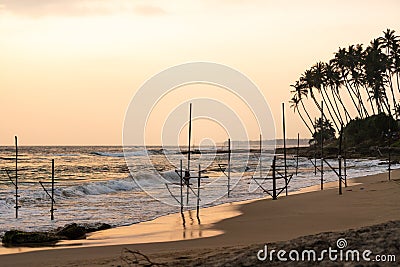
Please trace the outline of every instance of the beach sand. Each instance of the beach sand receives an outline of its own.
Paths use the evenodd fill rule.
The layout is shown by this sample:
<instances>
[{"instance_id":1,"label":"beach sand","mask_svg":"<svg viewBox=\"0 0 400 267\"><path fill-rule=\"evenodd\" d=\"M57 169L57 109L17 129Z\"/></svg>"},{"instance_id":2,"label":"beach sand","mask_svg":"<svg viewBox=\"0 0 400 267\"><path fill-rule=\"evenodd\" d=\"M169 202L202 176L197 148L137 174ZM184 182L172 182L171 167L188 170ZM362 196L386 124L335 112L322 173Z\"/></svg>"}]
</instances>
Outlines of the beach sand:
<instances>
[{"instance_id":1,"label":"beach sand","mask_svg":"<svg viewBox=\"0 0 400 267\"><path fill-rule=\"evenodd\" d=\"M400 221L400 170L394 170L390 182L387 174L372 175L349 180L349 186L343 189L343 195L338 195L337 183L325 184L323 191L316 191L319 187L313 187L287 197L281 197L277 200L265 199L204 209L200 211L201 226L196 220L194 211L191 219L186 215L186 228L183 228L180 214L169 215L150 222L122 228L117 228L96 233L81 242L84 246L35 251L0 256L0 266L134 266L135 256L129 251L138 251L148 256L151 261L172 266L216 265L237 266L235 265L250 266L260 263L255 257L257 251L263 248L263 244L274 244L278 247L293 244L301 247L327 245L335 246L336 237L348 238L354 246L361 243L371 250L378 249L377 253L390 253L399 254L398 230L399 222L381 225L390 221ZM139 255L142 264L146 262L145 257ZM373 234L380 231L384 237ZM335 234L330 233L320 234L326 232L339 232ZM73 245L66 241L63 245ZM359 229L354 231L346 231L350 229ZM374 226L368 228L360 229L367 226ZM27 251L25 248L18 251ZM296 240L291 239L304 237Z\"/></svg>"}]
</instances>

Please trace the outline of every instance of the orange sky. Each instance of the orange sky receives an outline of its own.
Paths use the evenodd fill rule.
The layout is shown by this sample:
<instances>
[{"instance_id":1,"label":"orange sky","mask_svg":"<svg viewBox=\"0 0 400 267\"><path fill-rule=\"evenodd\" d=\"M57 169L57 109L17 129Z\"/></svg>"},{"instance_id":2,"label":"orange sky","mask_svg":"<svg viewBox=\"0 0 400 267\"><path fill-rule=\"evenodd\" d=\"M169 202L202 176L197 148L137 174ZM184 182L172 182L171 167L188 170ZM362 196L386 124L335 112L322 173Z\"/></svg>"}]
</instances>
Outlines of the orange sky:
<instances>
[{"instance_id":1,"label":"orange sky","mask_svg":"<svg viewBox=\"0 0 400 267\"><path fill-rule=\"evenodd\" d=\"M234 0L214 1L151 1L73 0L65 1L43 0L0 0L0 145L12 144L14 135L18 135L21 143L27 145L82 145L121 144L123 120L130 100L143 82L163 69L185 62L198 61L210 61L230 66L244 73L257 84L267 99L276 121L276 136L281 137L281 103L290 100L290 86L304 70L319 60L327 61L338 48L359 43L367 44L371 39L380 36L383 30L390 28L400 34L400 21L398 17L400 2L396 1L243 1ZM287 107L287 137L296 137L298 131L302 137L309 137L299 118ZM199 137L205 138L207 131L198 128ZM257 138L256 130L252 128L250 138Z\"/></svg>"}]
</instances>

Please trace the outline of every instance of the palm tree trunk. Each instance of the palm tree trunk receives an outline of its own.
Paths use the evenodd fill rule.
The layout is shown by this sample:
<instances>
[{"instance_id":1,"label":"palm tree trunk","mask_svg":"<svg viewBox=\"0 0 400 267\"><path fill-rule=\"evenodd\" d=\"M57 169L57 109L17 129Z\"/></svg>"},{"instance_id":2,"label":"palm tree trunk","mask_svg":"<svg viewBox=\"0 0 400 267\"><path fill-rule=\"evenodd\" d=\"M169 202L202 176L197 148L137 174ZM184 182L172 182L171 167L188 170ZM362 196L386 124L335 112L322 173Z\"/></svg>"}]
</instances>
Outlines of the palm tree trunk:
<instances>
[{"instance_id":1,"label":"palm tree trunk","mask_svg":"<svg viewBox=\"0 0 400 267\"><path fill-rule=\"evenodd\" d=\"M348 123L350 119L351 121L352 119L352 118L347 110L347 109L344 104L338 92L336 91L338 90L334 90L334 92L338 100L342 106L345 113L346 122Z\"/></svg>"},{"instance_id":2,"label":"palm tree trunk","mask_svg":"<svg viewBox=\"0 0 400 267\"><path fill-rule=\"evenodd\" d=\"M372 104L372 100L367 87L366 86L362 86L365 88L368 98L369 101L372 109L373 114L376 115L373 103Z\"/></svg>"},{"instance_id":3,"label":"palm tree trunk","mask_svg":"<svg viewBox=\"0 0 400 267\"><path fill-rule=\"evenodd\" d=\"M364 105L362 101L361 95L358 89L359 88L353 88L349 82L347 80L346 82L349 86L351 90L357 98L358 102L359 111L360 111L361 118L364 118L364 114L366 110ZM367 115L366 113L365 115Z\"/></svg>"},{"instance_id":4,"label":"palm tree trunk","mask_svg":"<svg viewBox=\"0 0 400 267\"><path fill-rule=\"evenodd\" d=\"M344 121L342 116L340 112L340 109L337 103L336 98L336 97L333 91L335 90L331 87L330 90L335 106L337 110L337 112L339 116L341 124L344 124ZM347 122L348 124L348 121Z\"/></svg>"},{"instance_id":5,"label":"palm tree trunk","mask_svg":"<svg viewBox=\"0 0 400 267\"><path fill-rule=\"evenodd\" d=\"M349 87L348 84L347 79L344 79L345 82L345 86L348 92L355 107L359 116L361 117L359 118L362 118L362 114L361 114L359 109L353 97L352 92Z\"/></svg>"},{"instance_id":6,"label":"palm tree trunk","mask_svg":"<svg viewBox=\"0 0 400 267\"><path fill-rule=\"evenodd\" d=\"M397 104L396 103L394 92L393 88L392 79L392 75L390 70L389 73L389 84L392 96L392 99L394 107L396 107Z\"/></svg>"},{"instance_id":7,"label":"palm tree trunk","mask_svg":"<svg viewBox=\"0 0 400 267\"><path fill-rule=\"evenodd\" d=\"M313 132L305 120L301 113L299 109L297 108L298 113L301 119L308 129L310 132L312 136L313 134Z\"/></svg>"},{"instance_id":8,"label":"palm tree trunk","mask_svg":"<svg viewBox=\"0 0 400 267\"><path fill-rule=\"evenodd\" d=\"M301 98L300 101L302 105L303 109L305 112L307 116L311 123L311 125L313 125L313 121L310 116L308 112L305 107L304 103Z\"/></svg>"},{"instance_id":9,"label":"palm tree trunk","mask_svg":"<svg viewBox=\"0 0 400 267\"><path fill-rule=\"evenodd\" d=\"M385 99L384 103L389 115L391 116L391 110L390 105L386 92L384 94Z\"/></svg>"},{"instance_id":10,"label":"palm tree trunk","mask_svg":"<svg viewBox=\"0 0 400 267\"><path fill-rule=\"evenodd\" d=\"M337 127L338 132L340 131L338 126L333 116L329 107L329 105L325 105L332 120L335 125L336 129ZM322 88L321 90L321 94L324 102L327 103L327 101L326 101L323 93L324 89Z\"/></svg>"},{"instance_id":11,"label":"palm tree trunk","mask_svg":"<svg viewBox=\"0 0 400 267\"><path fill-rule=\"evenodd\" d=\"M364 111L364 114L367 116L365 117L369 117L369 114L364 104L363 103L362 96L361 98L361 93L359 89L359 87L360 86L356 85L356 90L358 93L359 104L360 102L362 105L361 109L362 107Z\"/></svg>"},{"instance_id":12,"label":"palm tree trunk","mask_svg":"<svg viewBox=\"0 0 400 267\"><path fill-rule=\"evenodd\" d=\"M310 89L310 93L311 97L313 100L319 111L322 112L322 108L321 107L317 101L313 93L312 89ZM325 114L324 112L323 116L324 114L324 119L328 121L328 119L326 115Z\"/></svg>"},{"instance_id":13,"label":"palm tree trunk","mask_svg":"<svg viewBox=\"0 0 400 267\"><path fill-rule=\"evenodd\" d=\"M322 86L322 90L325 91L326 96L333 111L333 112L335 115L340 125L341 124L344 122L340 119L342 118L339 116L338 115L335 108L332 103L329 96L327 90L326 92L327 88L323 87Z\"/></svg>"}]
</instances>

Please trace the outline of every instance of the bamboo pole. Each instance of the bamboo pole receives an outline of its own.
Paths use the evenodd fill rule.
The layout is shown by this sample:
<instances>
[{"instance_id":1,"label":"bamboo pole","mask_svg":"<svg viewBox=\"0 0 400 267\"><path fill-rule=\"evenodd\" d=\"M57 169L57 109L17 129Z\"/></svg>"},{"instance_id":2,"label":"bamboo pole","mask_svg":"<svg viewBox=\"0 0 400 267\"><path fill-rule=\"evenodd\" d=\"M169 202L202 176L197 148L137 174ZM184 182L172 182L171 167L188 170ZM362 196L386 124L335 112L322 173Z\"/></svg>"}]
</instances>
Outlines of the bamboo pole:
<instances>
[{"instance_id":1,"label":"bamboo pole","mask_svg":"<svg viewBox=\"0 0 400 267\"><path fill-rule=\"evenodd\" d=\"M389 123L388 136L389 140L388 151L389 156L388 154L389 159L388 166L388 179L390 182L391 178L391 121L392 117L390 113L389 116L390 114Z\"/></svg>"},{"instance_id":2,"label":"bamboo pole","mask_svg":"<svg viewBox=\"0 0 400 267\"><path fill-rule=\"evenodd\" d=\"M191 126L192 112L192 103L190 103L189 110L189 121L188 138L188 149L187 166L189 172L190 170L190 165L191 149Z\"/></svg>"},{"instance_id":3,"label":"bamboo pole","mask_svg":"<svg viewBox=\"0 0 400 267\"><path fill-rule=\"evenodd\" d=\"M191 149L191 137L192 119L192 103L190 103L189 110L189 120L188 139L188 152L187 167L187 171L188 177L186 177L187 179L187 199L186 197L187 203L187 207L189 204L189 195L190 177L190 167Z\"/></svg>"},{"instance_id":4,"label":"bamboo pole","mask_svg":"<svg viewBox=\"0 0 400 267\"><path fill-rule=\"evenodd\" d=\"M389 140L388 149L388 179L390 182L391 178L391 136L390 121L389 122L389 128L388 132L389 132L388 136Z\"/></svg>"},{"instance_id":5,"label":"bamboo pole","mask_svg":"<svg viewBox=\"0 0 400 267\"><path fill-rule=\"evenodd\" d=\"M320 141L321 143L321 163L320 161L321 169L320 171L321 175L321 182L320 180L321 186L321 190L323 190L323 132L324 128L323 121L324 123L323 118L324 114L323 109L323 100L321 103L321 135Z\"/></svg>"},{"instance_id":6,"label":"bamboo pole","mask_svg":"<svg viewBox=\"0 0 400 267\"><path fill-rule=\"evenodd\" d=\"M317 166L316 151L317 147L316 144L316 140L314 140L314 165L313 163L314 167L314 174L316 177L317 170ZM314 124L314 137L316 137L316 127Z\"/></svg>"},{"instance_id":7,"label":"bamboo pole","mask_svg":"<svg viewBox=\"0 0 400 267\"><path fill-rule=\"evenodd\" d=\"M18 210L20 206L18 204L18 196L19 198L18 191L18 139L16 135L15 137L15 212L16 220L18 217Z\"/></svg>"},{"instance_id":8,"label":"bamboo pole","mask_svg":"<svg viewBox=\"0 0 400 267\"><path fill-rule=\"evenodd\" d=\"M182 158L180 161L180 195L181 199L180 203L181 207L181 212L183 212L183 185L184 187L183 182L183 174L182 167L183 169L182 162Z\"/></svg>"},{"instance_id":9,"label":"bamboo pole","mask_svg":"<svg viewBox=\"0 0 400 267\"><path fill-rule=\"evenodd\" d=\"M272 176L273 180L272 178L273 184L273 192L272 196L273 200L276 200L277 199L276 188L276 156L274 156L272 164Z\"/></svg>"},{"instance_id":10,"label":"bamboo pole","mask_svg":"<svg viewBox=\"0 0 400 267\"><path fill-rule=\"evenodd\" d=\"M346 150L346 139L344 134L343 139L343 151L344 155L343 159L344 167L344 175L345 187L347 187L347 167ZM343 125L342 126L343 128Z\"/></svg>"},{"instance_id":11,"label":"bamboo pole","mask_svg":"<svg viewBox=\"0 0 400 267\"><path fill-rule=\"evenodd\" d=\"M339 195L342 195L342 178L341 174L342 162L341 154L342 150L342 141L343 129L343 125L340 132L339 143L339 151L338 158L339 168L338 172L339 180Z\"/></svg>"},{"instance_id":12,"label":"bamboo pole","mask_svg":"<svg viewBox=\"0 0 400 267\"><path fill-rule=\"evenodd\" d=\"M297 135L297 142L296 157L296 175L298 174L299 158L299 132Z\"/></svg>"},{"instance_id":13,"label":"bamboo pole","mask_svg":"<svg viewBox=\"0 0 400 267\"><path fill-rule=\"evenodd\" d=\"M54 159L52 159L52 180L51 185L52 183L51 192L51 220L54 220Z\"/></svg>"},{"instance_id":14,"label":"bamboo pole","mask_svg":"<svg viewBox=\"0 0 400 267\"><path fill-rule=\"evenodd\" d=\"M199 163L198 176L197 195L197 203L196 207L197 213L197 219L200 220L199 215L200 198L200 193L201 177L201 167Z\"/></svg>"},{"instance_id":15,"label":"bamboo pole","mask_svg":"<svg viewBox=\"0 0 400 267\"><path fill-rule=\"evenodd\" d=\"M259 157L260 162L259 166L260 170L259 169L260 174L260 178L262 178L262 136L260 133L259 138L259 151L260 159Z\"/></svg>"},{"instance_id":16,"label":"bamboo pole","mask_svg":"<svg viewBox=\"0 0 400 267\"><path fill-rule=\"evenodd\" d=\"M230 180L231 164L231 141L232 140L228 139L228 199L230 196Z\"/></svg>"}]
</instances>

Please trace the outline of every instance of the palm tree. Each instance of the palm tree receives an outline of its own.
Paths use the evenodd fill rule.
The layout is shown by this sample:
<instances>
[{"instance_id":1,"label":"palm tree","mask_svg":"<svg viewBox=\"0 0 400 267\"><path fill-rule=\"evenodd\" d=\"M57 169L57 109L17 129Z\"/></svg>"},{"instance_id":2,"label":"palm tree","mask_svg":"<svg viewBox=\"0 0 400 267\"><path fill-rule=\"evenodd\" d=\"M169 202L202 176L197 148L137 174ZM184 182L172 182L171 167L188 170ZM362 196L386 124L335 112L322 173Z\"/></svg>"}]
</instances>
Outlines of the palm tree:
<instances>
[{"instance_id":1,"label":"palm tree","mask_svg":"<svg viewBox=\"0 0 400 267\"><path fill-rule=\"evenodd\" d=\"M300 81L303 86L308 89L311 97L318 109L321 111L321 108L318 102L315 97L313 90L315 82L314 83L314 79L313 72L310 70L312 69L309 69L305 71L300 78Z\"/></svg>"},{"instance_id":2,"label":"palm tree","mask_svg":"<svg viewBox=\"0 0 400 267\"><path fill-rule=\"evenodd\" d=\"M400 71L400 37L397 42L395 42L392 46L392 59L393 67L392 65L393 70L393 74L394 72L396 74L396 78L397 88L400 94L400 82L399 84L400 77L399 79Z\"/></svg>"},{"instance_id":3,"label":"palm tree","mask_svg":"<svg viewBox=\"0 0 400 267\"><path fill-rule=\"evenodd\" d=\"M301 118L311 132L313 127L308 124L315 125L314 124L303 100L308 97L308 93L319 111L321 111L322 107L316 97L320 94L318 98L324 100L326 110L332 124L339 131L339 126L352 120L352 116L348 108L342 99L344 94L348 94L354 107L358 117L362 119L366 117L384 112L391 116L393 112L397 117L400 117L400 105L396 99L396 95L400 94L400 36L396 36L393 30L387 29L382 37L372 40L365 50L361 44L351 45L347 48L341 48L334 54L334 58L326 63L319 62L314 65L303 73L298 81L292 86L294 90L290 91L294 94L291 100L292 106L300 114ZM300 103L303 110L301 113L299 109ZM324 119L328 121L326 114L324 114ZM395 89L395 82L397 86L397 92ZM304 111L307 117L303 116Z\"/></svg>"},{"instance_id":4,"label":"palm tree","mask_svg":"<svg viewBox=\"0 0 400 267\"><path fill-rule=\"evenodd\" d=\"M290 101L291 105L291 106L289 107L294 108L294 112L298 111L297 112L302 120L303 122L306 126L312 135L314 133L309 126L307 122L306 122L299 109L298 106L299 103L302 102L297 96L297 93L295 96L294 94Z\"/></svg>"},{"instance_id":5,"label":"palm tree","mask_svg":"<svg viewBox=\"0 0 400 267\"><path fill-rule=\"evenodd\" d=\"M384 36L377 39L380 44L380 47L385 50L386 50L387 59L388 61L386 71L390 89L391 91L392 96L393 104L395 107L397 106L394 93L393 86L392 78L393 74L393 56L392 58L393 52L396 53L396 52L393 48L393 47L397 42L398 44L398 36L395 36L395 31L388 29L386 30L388 31L384 32Z\"/></svg>"},{"instance_id":6,"label":"palm tree","mask_svg":"<svg viewBox=\"0 0 400 267\"><path fill-rule=\"evenodd\" d=\"M334 58L332 61L333 64L340 74L341 84L345 85L345 89L346 88L349 95L360 118L362 118L362 114L359 107L354 99L353 94L354 92L351 91L348 85L347 77L348 75L348 67L347 69L348 61L348 56L345 48L339 48L338 52L335 53Z\"/></svg>"},{"instance_id":7,"label":"palm tree","mask_svg":"<svg viewBox=\"0 0 400 267\"><path fill-rule=\"evenodd\" d=\"M305 87L300 81L296 81L294 85L290 85L290 86L296 88L290 92L295 93L295 95L300 102L304 111L306 114L312 126L313 122L306 108L305 107L303 100L303 97L307 98L307 95L308 91Z\"/></svg>"},{"instance_id":8,"label":"palm tree","mask_svg":"<svg viewBox=\"0 0 400 267\"><path fill-rule=\"evenodd\" d=\"M314 83L314 87L317 88L318 91L321 95L323 100L326 104L326 108L333 122L338 129L338 125L336 122L334 115L336 116L336 119L340 121L333 107L330 99L326 91L325 84L325 64L322 62L318 62L311 68L313 76ZM328 105L329 102L331 106ZM326 99L325 97L326 94ZM333 115L332 113L333 110Z\"/></svg>"},{"instance_id":9,"label":"palm tree","mask_svg":"<svg viewBox=\"0 0 400 267\"><path fill-rule=\"evenodd\" d=\"M346 66L348 70L348 74L347 83L356 96L358 100L358 105L360 110L363 115L363 117L368 117L369 115L367 110L363 102L361 94L359 88L359 83L354 83L355 79L353 78L358 78L359 74L356 70L357 67L361 59L359 56L359 48L355 47L354 45L350 45L348 48L347 55L348 58Z\"/></svg>"},{"instance_id":10,"label":"palm tree","mask_svg":"<svg viewBox=\"0 0 400 267\"><path fill-rule=\"evenodd\" d=\"M334 66L331 61L328 61L330 62L325 64L325 73L324 71L325 76L325 80L324 82L326 87L329 88L332 95L332 98L335 104L336 109L339 117L340 124L343 124L344 122L337 102L339 102L341 105L344 111L346 122L348 122L348 117L349 117L351 121L351 117L348 113L338 93L338 89L341 85L339 72L336 71Z\"/></svg>"},{"instance_id":11,"label":"palm tree","mask_svg":"<svg viewBox=\"0 0 400 267\"><path fill-rule=\"evenodd\" d=\"M365 89L368 100L370 102L372 113L375 114L375 109L369 92L368 87L366 80L365 69L365 52L363 49L361 44L357 44L353 54L354 66L353 70L352 71L352 77L351 81L353 85L357 88L363 87ZM365 109L365 112L369 115L367 111Z\"/></svg>"},{"instance_id":12,"label":"palm tree","mask_svg":"<svg viewBox=\"0 0 400 267\"><path fill-rule=\"evenodd\" d=\"M319 83L322 83L322 78L317 76L313 68L312 68L305 71L300 78L300 82L305 89L306 87L309 91L311 98L314 102L314 103L320 112L322 112L322 108L318 102L315 96L313 89L316 88L320 93L320 87ZM328 119L325 114L324 115L325 119Z\"/></svg>"},{"instance_id":13,"label":"palm tree","mask_svg":"<svg viewBox=\"0 0 400 267\"><path fill-rule=\"evenodd\" d=\"M374 39L367 48L366 51L364 68L365 68L366 81L368 85L372 90L372 96L375 100L380 102L378 112L382 112L384 107L387 111L390 116L391 112L390 105L386 92L385 87L385 83L387 75L386 72L388 64L387 56L381 51L380 47L380 43L378 39ZM377 109L379 104L376 101Z\"/></svg>"}]
</instances>

